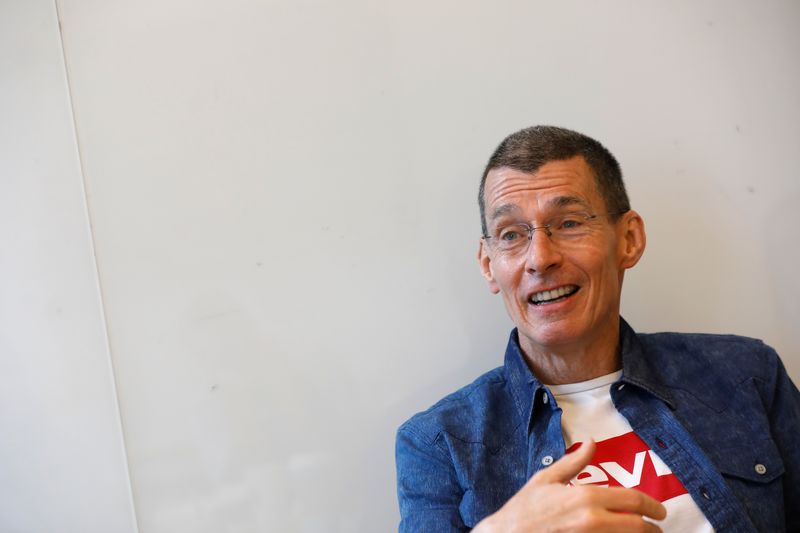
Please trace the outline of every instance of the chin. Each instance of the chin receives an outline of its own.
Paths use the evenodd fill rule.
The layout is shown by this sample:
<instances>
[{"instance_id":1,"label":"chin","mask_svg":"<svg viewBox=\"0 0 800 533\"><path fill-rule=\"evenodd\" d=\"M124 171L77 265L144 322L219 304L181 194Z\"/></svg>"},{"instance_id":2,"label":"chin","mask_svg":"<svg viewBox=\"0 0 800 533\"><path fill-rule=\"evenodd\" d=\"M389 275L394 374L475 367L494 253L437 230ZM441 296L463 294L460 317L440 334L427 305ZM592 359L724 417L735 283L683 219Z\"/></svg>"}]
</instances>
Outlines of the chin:
<instances>
[{"instance_id":1,"label":"chin","mask_svg":"<svg viewBox=\"0 0 800 533\"><path fill-rule=\"evenodd\" d=\"M555 347L567 344L573 343L579 336L562 325L553 324L545 327L540 326L533 328L529 327L523 328L518 328L520 335L525 337L529 343L546 348L549 347Z\"/></svg>"},{"instance_id":2,"label":"chin","mask_svg":"<svg viewBox=\"0 0 800 533\"><path fill-rule=\"evenodd\" d=\"M587 337L597 326L594 320L584 313L580 313L573 311L545 318L537 316L523 315L517 323L518 329L533 342L540 344L568 344Z\"/></svg>"}]
</instances>

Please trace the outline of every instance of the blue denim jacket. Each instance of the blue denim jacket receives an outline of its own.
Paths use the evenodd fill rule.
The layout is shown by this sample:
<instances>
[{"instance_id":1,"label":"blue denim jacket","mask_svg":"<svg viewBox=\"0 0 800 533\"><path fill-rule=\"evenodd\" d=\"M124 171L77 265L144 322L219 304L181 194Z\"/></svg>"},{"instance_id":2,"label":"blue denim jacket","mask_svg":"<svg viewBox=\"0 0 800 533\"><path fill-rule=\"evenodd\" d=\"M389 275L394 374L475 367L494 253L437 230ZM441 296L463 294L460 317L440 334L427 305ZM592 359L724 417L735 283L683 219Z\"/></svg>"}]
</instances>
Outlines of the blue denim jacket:
<instances>
[{"instance_id":1,"label":"blue denim jacket","mask_svg":"<svg viewBox=\"0 0 800 533\"><path fill-rule=\"evenodd\" d=\"M620 340L623 376L610 390L614 404L639 436L654 449L683 484L717 532L760 532L800 531L800 395L774 350L760 341L737 336L675 333L637 334L622 320ZM549 390L536 379L524 361L514 329L507 346L504 365L489 372L403 424L398 431L396 452L398 493L401 515L400 531L411 533L468 531L482 519L498 510L534 473L543 468L543 457L560 458L566 452L560 420L561 412Z\"/></svg>"}]
</instances>

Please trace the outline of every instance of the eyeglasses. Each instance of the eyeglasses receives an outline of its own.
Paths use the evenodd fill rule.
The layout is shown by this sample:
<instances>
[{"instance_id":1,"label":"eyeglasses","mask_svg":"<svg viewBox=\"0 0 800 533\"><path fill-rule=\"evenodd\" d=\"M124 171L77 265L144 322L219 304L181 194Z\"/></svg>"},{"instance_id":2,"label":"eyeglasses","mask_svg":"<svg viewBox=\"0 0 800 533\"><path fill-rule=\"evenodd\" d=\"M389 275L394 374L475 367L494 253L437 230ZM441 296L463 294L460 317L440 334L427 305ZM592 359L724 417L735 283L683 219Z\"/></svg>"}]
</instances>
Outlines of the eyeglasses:
<instances>
[{"instance_id":1,"label":"eyeglasses","mask_svg":"<svg viewBox=\"0 0 800 533\"><path fill-rule=\"evenodd\" d=\"M599 229L599 217L607 217L621 215L627 211L592 215L582 212L572 212L552 217L543 226L535 226L525 223L515 223L502 225L492 231L492 235L483 235L483 238L490 247L503 254L514 255L527 251L536 230L543 230L548 237L555 243L564 245L572 243L578 243L596 234Z\"/></svg>"}]
</instances>

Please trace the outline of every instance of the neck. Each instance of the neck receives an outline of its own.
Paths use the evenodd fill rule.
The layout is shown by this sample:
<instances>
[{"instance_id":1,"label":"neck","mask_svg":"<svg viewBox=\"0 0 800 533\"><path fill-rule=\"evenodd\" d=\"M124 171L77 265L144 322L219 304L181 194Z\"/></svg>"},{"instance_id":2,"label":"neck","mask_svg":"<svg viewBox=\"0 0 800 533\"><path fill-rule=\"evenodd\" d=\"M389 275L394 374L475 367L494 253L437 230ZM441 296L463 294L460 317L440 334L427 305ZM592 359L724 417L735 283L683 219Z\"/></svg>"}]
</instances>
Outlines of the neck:
<instances>
[{"instance_id":1,"label":"neck","mask_svg":"<svg viewBox=\"0 0 800 533\"><path fill-rule=\"evenodd\" d=\"M525 337L520 336L519 343L527 364L539 381L545 384L555 385L581 382L612 373L621 368L621 361L619 353L619 329L618 324L616 328L608 329L610 333L592 341L556 346L537 346Z\"/></svg>"}]
</instances>

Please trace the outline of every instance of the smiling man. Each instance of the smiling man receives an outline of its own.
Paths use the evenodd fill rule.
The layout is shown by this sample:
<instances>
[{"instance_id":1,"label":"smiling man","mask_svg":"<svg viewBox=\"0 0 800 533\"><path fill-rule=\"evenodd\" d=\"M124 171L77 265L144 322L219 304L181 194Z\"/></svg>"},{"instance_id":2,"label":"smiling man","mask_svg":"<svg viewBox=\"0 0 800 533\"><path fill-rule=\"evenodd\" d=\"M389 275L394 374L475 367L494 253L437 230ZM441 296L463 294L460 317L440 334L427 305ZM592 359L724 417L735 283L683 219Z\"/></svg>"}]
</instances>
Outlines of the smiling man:
<instances>
[{"instance_id":1,"label":"smiling man","mask_svg":"<svg viewBox=\"0 0 800 533\"><path fill-rule=\"evenodd\" d=\"M599 142L571 130L540 125L507 136L490 158L480 183L479 202L483 234L478 251L479 266L491 292L501 295L513 324L503 365L413 417L397 431L397 470L402 532L671 531L679 532L800 530L800 396L774 351L759 341L738 336L666 333L638 334L618 315L624 272L638 263L647 242L642 217L630 208L617 160Z\"/></svg>"}]
</instances>

